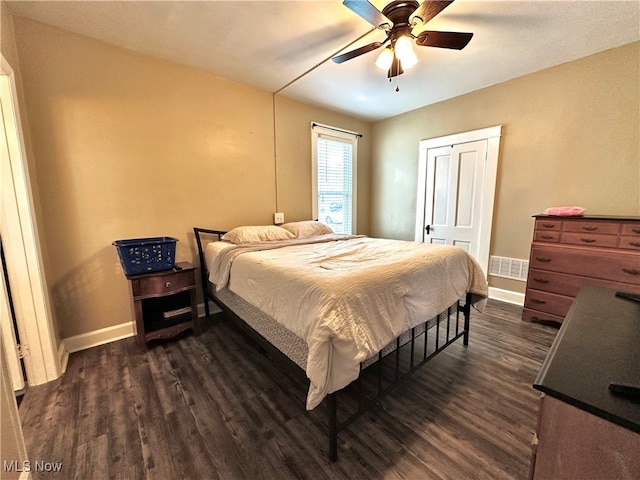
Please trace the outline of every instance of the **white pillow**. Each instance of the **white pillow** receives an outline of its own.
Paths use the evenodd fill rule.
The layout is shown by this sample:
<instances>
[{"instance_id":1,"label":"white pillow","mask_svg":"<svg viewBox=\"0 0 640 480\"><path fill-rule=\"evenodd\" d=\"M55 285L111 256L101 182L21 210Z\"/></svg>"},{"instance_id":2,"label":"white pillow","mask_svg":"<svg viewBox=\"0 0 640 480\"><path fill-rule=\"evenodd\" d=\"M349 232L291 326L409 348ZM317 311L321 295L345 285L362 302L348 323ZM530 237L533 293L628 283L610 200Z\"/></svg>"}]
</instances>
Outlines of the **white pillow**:
<instances>
[{"instance_id":1,"label":"white pillow","mask_svg":"<svg viewBox=\"0 0 640 480\"><path fill-rule=\"evenodd\" d=\"M243 226L234 228L222 236L222 240L228 241L235 244L241 244L257 242L285 240L295 238L295 235L287 230L278 226L269 225L265 226Z\"/></svg>"},{"instance_id":2,"label":"white pillow","mask_svg":"<svg viewBox=\"0 0 640 480\"><path fill-rule=\"evenodd\" d=\"M282 228L287 230L298 238L303 238L327 234L333 234L334 232L331 227L318 221L310 220L306 221L291 222L281 225Z\"/></svg>"}]
</instances>

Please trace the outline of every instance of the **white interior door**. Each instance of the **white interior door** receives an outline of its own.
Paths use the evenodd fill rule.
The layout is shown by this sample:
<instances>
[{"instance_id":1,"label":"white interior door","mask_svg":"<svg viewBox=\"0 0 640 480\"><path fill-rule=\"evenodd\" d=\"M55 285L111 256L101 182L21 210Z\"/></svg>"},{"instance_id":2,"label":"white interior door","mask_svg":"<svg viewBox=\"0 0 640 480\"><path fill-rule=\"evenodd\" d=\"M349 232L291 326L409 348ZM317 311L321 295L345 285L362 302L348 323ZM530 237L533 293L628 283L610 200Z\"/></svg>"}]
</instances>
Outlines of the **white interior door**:
<instances>
[{"instance_id":1,"label":"white interior door","mask_svg":"<svg viewBox=\"0 0 640 480\"><path fill-rule=\"evenodd\" d=\"M487 146L487 140L430 149L427 151L426 196L424 215L425 227L422 231L422 242L444 244L459 246L476 257L478 249L481 194L484 181L484 168Z\"/></svg>"},{"instance_id":2,"label":"white interior door","mask_svg":"<svg viewBox=\"0 0 640 480\"><path fill-rule=\"evenodd\" d=\"M25 382L17 344L17 339L14 328L13 318L11 312L8 289L6 284L4 272L0 272L0 334L2 343L2 347L6 353L6 358L11 379L13 390L17 392L22 391L25 387Z\"/></svg>"},{"instance_id":3,"label":"white interior door","mask_svg":"<svg viewBox=\"0 0 640 480\"><path fill-rule=\"evenodd\" d=\"M42 261L42 255L34 212L34 205L22 131L16 94L15 75L4 57L0 54L0 212L0 234L2 238L8 277L10 281L12 302L23 354L22 359L28 385L38 385L58 378L63 371L61 359L67 359L64 348L58 348L46 279ZM5 327L1 335L5 338ZM5 301L3 295L0 304Z\"/></svg>"},{"instance_id":4,"label":"white interior door","mask_svg":"<svg viewBox=\"0 0 640 480\"><path fill-rule=\"evenodd\" d=\"M421 242L454 245L461 247L474 256L486 274L489 260L490 239L497 172L498 155L501 125L484 129L421 141L420 145L415 240Z\"/></svg>"}]
</instances>

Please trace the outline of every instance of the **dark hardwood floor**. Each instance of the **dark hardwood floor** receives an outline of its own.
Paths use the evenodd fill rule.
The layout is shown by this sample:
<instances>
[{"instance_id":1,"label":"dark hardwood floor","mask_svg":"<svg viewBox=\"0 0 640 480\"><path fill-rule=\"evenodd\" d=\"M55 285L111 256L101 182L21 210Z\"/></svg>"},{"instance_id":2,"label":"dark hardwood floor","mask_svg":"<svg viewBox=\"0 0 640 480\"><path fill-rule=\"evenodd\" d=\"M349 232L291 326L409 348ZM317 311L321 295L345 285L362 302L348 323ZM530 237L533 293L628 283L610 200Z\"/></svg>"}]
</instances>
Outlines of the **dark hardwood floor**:
<instances>
[{"instance_id":1,"label":"dark hardwood floor","mask_svg":"<svg viewBox=\"0 0 640 480\"><path fill-rule=\"evenodd\" d=\"M523 479L527 477L539 395L531 386L558 329L520 321L521 308L491 300L483 313L472 311L470 346L457 342L389 394L379 404L340 434L337 463L328 461L324 405L309 413L304 410L306 387L274 367L235 327L221 317L202 321L201 333L154 346L145 354L139 353L132 338L72 354L65 375L56 381L28 389L19 410L30 460L63 463L61 473L32 472L35 479L292 479Z\"/></svg>"}]
</instances>

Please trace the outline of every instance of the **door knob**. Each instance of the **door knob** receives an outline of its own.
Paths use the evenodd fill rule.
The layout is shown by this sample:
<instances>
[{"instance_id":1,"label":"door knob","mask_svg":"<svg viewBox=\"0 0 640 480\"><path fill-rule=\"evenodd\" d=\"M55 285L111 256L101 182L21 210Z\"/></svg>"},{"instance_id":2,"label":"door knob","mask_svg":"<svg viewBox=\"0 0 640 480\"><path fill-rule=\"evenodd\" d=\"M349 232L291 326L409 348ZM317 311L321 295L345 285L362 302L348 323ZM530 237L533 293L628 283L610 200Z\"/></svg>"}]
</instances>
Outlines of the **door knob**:
<instances>
[{"instance_id":1,"label":"door knob","mask_svg":"<svg viewBox=\"0 0 640 480\"><path fill-rule=\"evenodd\" d=\"M430 231L431 227L432 226L428 225L425 227L426 233L426 234L430 234Z\"/></svg>"}]
</instances>

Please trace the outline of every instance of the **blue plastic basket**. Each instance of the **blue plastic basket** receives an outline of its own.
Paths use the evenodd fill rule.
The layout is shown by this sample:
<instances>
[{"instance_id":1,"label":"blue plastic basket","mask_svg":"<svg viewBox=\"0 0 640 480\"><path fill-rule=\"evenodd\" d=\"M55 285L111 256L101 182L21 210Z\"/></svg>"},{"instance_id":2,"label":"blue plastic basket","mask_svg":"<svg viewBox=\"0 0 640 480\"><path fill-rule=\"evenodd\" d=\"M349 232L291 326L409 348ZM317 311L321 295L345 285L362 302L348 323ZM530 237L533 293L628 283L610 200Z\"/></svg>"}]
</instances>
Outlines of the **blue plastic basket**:
<instances>
[{"instance_id":1,"label":"blue plastic basket","mask_svg":"<svg viewBox=\"0 0 640 480\"><path fill-rule=\"evenodd\" d=\"M117 240L112 243L116 246L122 267L127 275L134 275L171 269L175 266L175 252L177 239L170 237L154 237L148 238Z\"/></svg>"}]
</instances>

